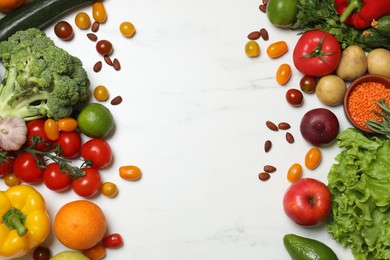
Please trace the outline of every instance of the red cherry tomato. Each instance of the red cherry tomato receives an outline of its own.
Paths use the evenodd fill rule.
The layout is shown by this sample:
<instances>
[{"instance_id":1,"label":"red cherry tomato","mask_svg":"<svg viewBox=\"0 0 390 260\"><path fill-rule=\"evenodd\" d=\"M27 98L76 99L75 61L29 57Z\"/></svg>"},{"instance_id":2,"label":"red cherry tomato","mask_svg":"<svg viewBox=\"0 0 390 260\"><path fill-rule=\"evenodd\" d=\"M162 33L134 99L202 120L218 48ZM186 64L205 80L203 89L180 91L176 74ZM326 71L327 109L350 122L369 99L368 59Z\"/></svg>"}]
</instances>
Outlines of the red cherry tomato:
<instances>
[{"instance_id":1,"label":"red cherry tomato","mask_svg":"<svg viewBox=\"0 0 390 260\"><path fill-rule=\"evenodd\" d=\"M327 32L320 30L310 30L303 33L296 44L293 54L293 61L296 68L305 75L314 76L318 76L318 77L330 74L335 71L339 63L341 55L341 49L340 44L336 38Z\"/></svg>"},{"instance_id":2,"label":"red cherry tomato","mask_svg":"<svg viewBox=\"0 0 390 260\"><path fill-rule=\"evenodd\" d=\"M51 162L53 163L48 164L46 168L44 169L43 174L43 179L45 186L51 190L53 190L59 192L63 191L70 187L72 181L69 177L66 172L61 172L60 166L55 162Z\"/></svg>"},{"instance_id":3,"label":"red cherry tomato","mask_svg":"<svg viewBox=\"0 0 390 260\"><path fill-rule=\"evenodd\" d=\"M123 244L123 240L120 234L116 233L114 233L109 235L104 238L103 237L102 243L105 248L118 248L122 246Z\"/></svg>"},{"instance_id":4,"label":"red cherry tomato","mask_svg":"<svg viewBox=\"0 0 390 260\"><path fill-rule=\"evenodd\" d=\"M297 89L292 88L288 90L287 90L286 94L286 98L287 102L293 106L298 106L302 105L303 101L303 95L301 91Z\"/></svg>"},{"instance_id":5,"label":"red cherry tomato","mask_svg":"<svg viewBox=\"0 0 390 260\"><path fill-rule=\"evenodd\" d=\"M32 139L38 139L38 137L40 141L35 144L37 145L33 148L40 151L46 151L50 150L51 146L51 142L49 138L47 136L44 129L45 121L46 120L39 119L37 120L33 120L26 123L28 129L27 136L28 139L25 146L30 147L34 144L33 143Z\"/></svg>"},{"instance_id":6,"label":"red cherry tomato","mask_svg":"<svg viewBox=\"0 0 390 260\"><path fill-rule=\"evenodd\" d=\"M106 166L111 162L112 158L112 151L110 146L105 140L97 138L93 138L84 143L81 148L81 155L84 159L92 162L91 168L100 169Z\"/></svg>"},{"instance_id":7,"label":"red cherry tomato","mask_svg":"<svg viewBox=\"0 0 390 260\"><path fill-rule=\"evenodd\" d=\"M65 158L70 158L68 159L74 158L80 155L81 150L82 140L80 135L79 132L75 131L65 132L66 131L61 131L58 140L54 143L61 147L61 155Z\"/></svg>"},{"instance_id":8,"label":"red cherry tomato","mask_svg":"<svg viewBox=\"0 0 390 260\"><path fill-rule=\"evenodd\" d=\"M32 154L28 152L21 152L23 153L19 154L15 160L14 165L13 171L17 178L24 182L31 184L34 184L38 182L42 179L43 172L43 168L39 167L38 163ZM37 155L36 154L37 159L44 165L44 161L43 161L41 156Z\"/></svg>"},{"instance_id":9,"label":"red cherry tomato","mask_svg":"<svg viewBox=\"0 0 390 260\"><path fill-rule=\"evenodd\" d=\"M113 48L112 43L107 40L101 40L96 43L96 49L98 53L104 56L112 54L111 53Z\"/></svg>"},{"instance_id":10,"label":"red cherry tomato","mask_svg":"<svg viewBox=\"0 0 390 260\"><path fill-rule=\"evenodd\" d=\"M306 75L302 77L300 81L300 87L303 92L308 93L313 93L315 91L317 83L317 79L314 77L308 76Z\"/></svg>"},{"instance_id":11,"label":"red cherry tomato","mask_svg":"<svg viewBox=\"0 0 390 260\"><path fill-rule=\"evenodd\" d=\"M66 41L72 39L74 34L72 26L67 22L65 21L61 21L57 23L54 28L54 31L57 37L61 39Z\"/></svg>"},{"instance_id":12,"label":"red cherry tomato","mask_svg":"<svg viewBox=\"0 0 390 260\"><path fill-rule=\"evenodd\" d=\"M97 194L100 190L102 185L101 177L99 171L95 169L91 168L84 168L85 175L80 178L77 179L72 182L72 187L75 193L82 197L88 198L93 196Z\"/></svg>"},{"instance_id":13,"label":"red cherry tomato","mask_svg":"<svg viewBox=\"0 0 390 260\"><path fill-rule=\"evenodd\" d=\"M1 148L0 149L0 177L1 177L11 172L12 172L13 166L15 160L14 155L12 152L6 151Z\"/></svg>"}]
</instances>

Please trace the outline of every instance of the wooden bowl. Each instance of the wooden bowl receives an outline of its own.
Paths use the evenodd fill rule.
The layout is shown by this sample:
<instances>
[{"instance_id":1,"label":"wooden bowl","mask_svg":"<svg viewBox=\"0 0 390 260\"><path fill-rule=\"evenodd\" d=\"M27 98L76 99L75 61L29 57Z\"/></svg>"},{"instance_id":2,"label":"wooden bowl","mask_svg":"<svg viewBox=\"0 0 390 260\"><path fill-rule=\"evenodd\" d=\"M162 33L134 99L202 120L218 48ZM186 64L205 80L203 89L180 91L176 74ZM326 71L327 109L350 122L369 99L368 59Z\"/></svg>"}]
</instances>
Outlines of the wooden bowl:
<instances>
[{"instance_id":1,"label":"wooden bowl","mask_svg":"<svg viewBox=\"0 0 390 260\"><path fill-rule=\"evenodd\" d=\"M364 132L369 133L373 133L370 129L357 123L353 118L351 115L351 113L348 108L349 104L348 105L349 98L352 92L356 87L365 82L375 82L383 84L386 88L390 89L390 78L384 76L372 74L369 74L362 76L355 80L349 85L345 94L344 101L344 111L347 118L352 125L356 128Z\"/></svg>"}]
</instances>

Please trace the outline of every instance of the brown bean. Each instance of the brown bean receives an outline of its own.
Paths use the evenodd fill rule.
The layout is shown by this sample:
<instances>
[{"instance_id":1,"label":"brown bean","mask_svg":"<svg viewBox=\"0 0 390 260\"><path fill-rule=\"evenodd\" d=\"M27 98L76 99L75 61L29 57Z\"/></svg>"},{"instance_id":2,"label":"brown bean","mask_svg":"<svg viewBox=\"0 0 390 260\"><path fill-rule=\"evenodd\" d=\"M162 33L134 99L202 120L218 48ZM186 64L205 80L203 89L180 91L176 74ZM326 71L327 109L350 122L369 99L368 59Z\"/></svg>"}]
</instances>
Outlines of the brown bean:
<instances>
[{"instance_id":1,"label":"brown bean","mask_svg":"<svg viewBox=\"0 0 390 260\"><path fill-rule=\"evenodd\" d=\"M96 42L98 38L96 34L92 33L87 33L88 40L89 38L90 40L95 42L95 40Z\"/></svg>"},{"instance_id":2,"label":"brown bean","mask_svg":"<svg viewBox=\"0 0 390 260\"><path fill-rule=\"evenodd\" d=\"M267 5L269 0L262 0L262 3L265 5Z\"/></svg>"},{"instance_id":3,"label":"brown bean","mask_svg":"<svg viewBox=\"0 0 390 260\"><path fill-rule=\"evenodd\" d=\"M276 171L276 167L271 165L265 165L264 167L264 171L268 173L272 173Z\"/></svg>"},{"instance_id":4,"label":"brown bean","mask_svg":"<svg viewBox=\"0 0 390 260\"><path fill-rule=\"evenodd\" d=\"M121 69L121 65L118 59L116 58L114 58L113 62L113 66L115 70L119 71Z\"/></svg>"},{"instance_id":5,"label":"brown bean","mask_svg":"<svg viewBox=\"0 0 390 260\"><path fill-rule=\"evenodd\" d=\"M249 40L255 40L259 39L261 35L259 31L254 31L250 33L249 33L247 37Z\"/></svg>"},{"instance_id":6,"label":"brown bean","mask_svg":"<svg viewBox=\"0 0 390 260\"><path fill-rule=\"evenodd\" d=\"M114 97L111 101L111 105L117 105L121 103L122 101L122 97L121 96L118 96Z\"/></svg>"},{"instance_id":7,"label":"brown bean","mask_svg":"<svg viewBox=\"0 0 390 260\"><path fill-rule=\"evenodd\" d=\"M266 172L262 172L258 174L258 178L262 181L265 181L269 179L270 178L270 174Z\"/></svg>"},{"instance_id":8,"label":"brown bean","mask_svg":"<svg viewBox=\"0 0 390 260\"><path fill-rule=\"evenodd\" d=\"M95 22L97 21L93 22L92 26L91 27L92 32L97 32L98 31L100 26L99 22Z\"/></svg>"},{"instance_id":9,"label":"brown bean","mask_svg":"<svg viewBox=\"0 0 390 260\"><path fill-rule=\"evenodd\" d=\"M264 145L264 150L266 153L269 152L272 147L272 142L270 140L266 140L265 144Z\"/></svg>"},{"instance_id":10,"label":"brown bean","mask_svg":"<svg viewBox=\"0 0 390 260\"><path fill-rule=\"evenodd\" d=\"M93 71L95 72L99 72L102 68L102 63L103 62L99 61L98 62L97 61L93 67Z\"/></svg>"},{"instance_id":11,"label":"brown bean","mask_svg":"<svg viewBox=\"0 0 390 260\"><path fill-rule=\"evenodd\" d=\"M271 121L266 121L266 125L270 130L274 131L278 131L278 126L274 123Z\"/></svg>"},{"instance_id":12,"label":"brown bean","mask_svg":"<svg viewBox=\"0 0 390 260\"><path fill-rule=\"evenodd\" d=\"M265 28L261 28L260 30L261 38L266 41L270 40L269 39L269 35L268 32Z\"/></svg>"},{"instance_id":13,"label":"brown bean","mask_svg":"<svg viewBox=\"0 0 390 260\"><path fill-rule=\"evenodd\" d=\"M286 130L290 129L290 124L286 122L281 122L278 124L278 128L281 130Z\"/></svg>"},{"instance_id":14,"label":"brown bean","mask_svg":"<svg viewBox=\"0 0 390 260\"><path fill-rule=\"evenodd\" d=\"M291 144L292 142L293 144L295 140L293 135L289 132L286 133L286 138L287 142Z\"/></svg>"},{"instance_id":15,"label":"brown bean","mask_svg":"<svg viewBox=\"0 0 390 260\"><path fill-rule=\"evenodd\" d=\"M260 6L259 4L259 9L261 12L266 13L266 5L262 4Z\"/></svg>"}]
</instances>

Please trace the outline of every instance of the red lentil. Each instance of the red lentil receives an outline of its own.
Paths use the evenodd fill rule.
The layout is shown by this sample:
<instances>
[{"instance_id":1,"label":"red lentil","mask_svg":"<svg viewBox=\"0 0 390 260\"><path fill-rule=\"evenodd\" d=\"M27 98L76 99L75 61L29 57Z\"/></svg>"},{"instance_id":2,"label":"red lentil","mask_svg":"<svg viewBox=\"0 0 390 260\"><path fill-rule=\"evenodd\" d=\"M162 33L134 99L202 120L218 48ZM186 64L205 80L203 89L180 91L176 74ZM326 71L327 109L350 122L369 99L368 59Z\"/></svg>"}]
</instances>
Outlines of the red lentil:
<instances>
[{"instance_id":1,"label":"red lentil","mask_svg":"<svg viewBox=\"0 0 390 260\"><path fill-rule=\"evenodd\" d=\"M376 82L369 81L371 82L364 82L355 87L351 92L347 100L347 104L348 110L353 121L362 128L367 129L369 128L364 124L369 120L376 120L380 122L382 121L381 117L375 114L372 110L376 110L380 111L380 107L374 102L382 99L386 99L388 104L390 104L390 89L385 87L383 84Z\"/></svg>"}]
</instances>

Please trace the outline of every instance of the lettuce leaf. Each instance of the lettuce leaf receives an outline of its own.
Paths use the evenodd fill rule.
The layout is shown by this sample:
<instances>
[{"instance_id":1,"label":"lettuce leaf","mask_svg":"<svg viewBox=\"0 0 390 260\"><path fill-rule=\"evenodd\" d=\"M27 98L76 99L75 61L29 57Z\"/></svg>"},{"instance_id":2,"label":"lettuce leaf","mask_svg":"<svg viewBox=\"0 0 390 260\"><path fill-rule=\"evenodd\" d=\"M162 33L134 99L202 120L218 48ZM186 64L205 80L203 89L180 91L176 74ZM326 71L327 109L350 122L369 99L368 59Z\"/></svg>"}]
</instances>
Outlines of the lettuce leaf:
<instances>
[{"instance_id":1,"label":"lettuce leaf","mask_svg":"<svg viewBox=\"0 0 390 260\"><path fill-rule=\"evenodd\" d=\"M327 225L327 230L333 237L337 241L344 247L350 246L352 252L357 260L374 259L390 259L390 139L382 139L376 136L368 137L358 130L353 128L349 128L340 133L337 138L338 145L342 151L335 157L336 161L332 166L328 175L328 186L331 191L333 200L331 218Z\"/></svg>"}]
</instances>

